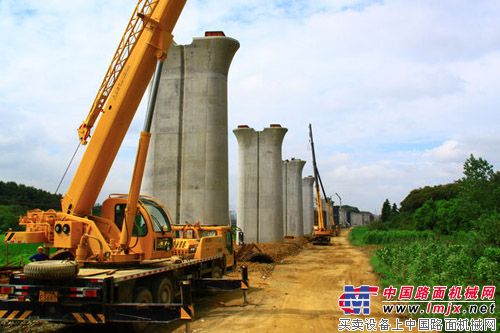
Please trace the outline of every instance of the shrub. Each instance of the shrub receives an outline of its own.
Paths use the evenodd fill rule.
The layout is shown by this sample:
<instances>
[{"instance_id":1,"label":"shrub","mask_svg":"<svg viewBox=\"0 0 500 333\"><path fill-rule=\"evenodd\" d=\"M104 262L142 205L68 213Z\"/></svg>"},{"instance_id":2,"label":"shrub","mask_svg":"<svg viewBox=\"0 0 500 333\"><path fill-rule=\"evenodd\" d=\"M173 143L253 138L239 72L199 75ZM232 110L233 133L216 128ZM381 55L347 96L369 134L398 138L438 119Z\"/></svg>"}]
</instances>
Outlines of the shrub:
<instances>
[{"instance_id":1,"label":"shrub","mask_svg":"<svg viewBox=\"0 0 500 333\"><path fill-rule=\"evenodd\" d=\"M494 212L495 213L486 214L482 216L476 221L474 223L474 227L478 232L479 236L483 242L487 243L485 244L500 246L500 213Z\"/></svg>"}]
</instances>

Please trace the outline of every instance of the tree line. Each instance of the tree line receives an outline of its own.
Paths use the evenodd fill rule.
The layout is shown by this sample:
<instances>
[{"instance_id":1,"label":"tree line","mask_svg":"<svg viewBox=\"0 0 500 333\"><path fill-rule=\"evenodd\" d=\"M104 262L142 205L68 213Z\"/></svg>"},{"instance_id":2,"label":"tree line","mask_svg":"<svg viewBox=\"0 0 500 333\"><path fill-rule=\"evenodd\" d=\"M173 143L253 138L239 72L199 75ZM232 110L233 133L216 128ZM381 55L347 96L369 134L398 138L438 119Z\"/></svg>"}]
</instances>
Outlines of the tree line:
<instances>
[{"instance_id":1,"label":"tree line","mask_svg":"<svg viewBox=\"0 0 500 333\"><path fill-rule=\"evenodd\" d=\"M19 216L25 214L27 210L38 208L43 210L54 209L59 209L60 205L61 195L57 194L53 194L47 191L30 186L9 182L0 181L0 231L4 232L10 228L15 230L18 229L18 222Z\"/></svg>"},{"instance_id":2,"label":"tree line","mask_svg":"<svg viewBox=\"0 0 500 333\"><path fill-rule=\"evenodd\" d=\"M349 236L352 243L358 245L376 244L380 246L374 253L371 261L383 285L400 286L404 285L425 286L483 286L488 285L497 287L500 283L500 172L494 171L493 166L484 159L471 155L463 164L463 177L449 184L421 188L411 191L399 206L386 199L383 204L381 218L368 226L355 228ZM493 316L500 320L500 314L497 310ZM460 314L462 318L469 314ZM495 298L498 300L498 290Z\"/></svg>"},{"instance_id":3,"label":"tree line","mask_svg":"<svg viewBox=\"0 0 500 333\"><path fill-rule=\"evenodd\" d=\"M412 190L397 208L396 202L392 204L386 199L382 206L382 211L380 219L373 227L379 229L397 229L430 230L442 235L450 235L460 231L474 231L479 233L491 244L500 245L500 185L500 171L494 171L493 166L481 157L477 158L473 154L464 162L463 171L463 177L452 183L438 186L427 186L423 188Z\"/></svg>"}]
</instances>

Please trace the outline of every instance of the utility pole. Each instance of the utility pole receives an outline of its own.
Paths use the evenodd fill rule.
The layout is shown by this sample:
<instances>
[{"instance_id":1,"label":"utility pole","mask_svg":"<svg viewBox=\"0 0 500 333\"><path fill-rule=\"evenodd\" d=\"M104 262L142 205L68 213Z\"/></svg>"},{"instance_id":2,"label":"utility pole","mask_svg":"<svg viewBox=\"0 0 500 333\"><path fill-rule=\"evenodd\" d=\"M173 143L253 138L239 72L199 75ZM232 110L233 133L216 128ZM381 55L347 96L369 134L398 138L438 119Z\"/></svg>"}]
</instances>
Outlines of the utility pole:
<instances>
[{"instance_id":1,"label":"utility pole","mask_svg":"<svg viewBox=\"0 0 500 333\"><path fill-rule=\"evenodd\" d=\"M339 226L340 224L341 217L342 207L342 199L338 193L336 191L335 194L339 199Z\"/></svg>"}]
</instances>

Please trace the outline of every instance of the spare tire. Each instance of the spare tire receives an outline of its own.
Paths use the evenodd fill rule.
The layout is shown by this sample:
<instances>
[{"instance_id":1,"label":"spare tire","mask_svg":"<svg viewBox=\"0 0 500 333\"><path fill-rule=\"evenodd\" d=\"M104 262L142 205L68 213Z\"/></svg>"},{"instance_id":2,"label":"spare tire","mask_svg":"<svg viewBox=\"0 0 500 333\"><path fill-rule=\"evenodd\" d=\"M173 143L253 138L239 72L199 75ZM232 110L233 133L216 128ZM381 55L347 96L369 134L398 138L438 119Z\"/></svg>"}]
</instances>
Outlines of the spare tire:
<instances>
[{"instance_id":1,"label":"spare tire","mask_svg":"<svg viewBox=\"0 0 500 333\"><path fill-rule=\"evenodd\" d=\"M75 277L78 273L78 267L75 261L71 261L67 260L63 261L48 260L42 261L32 262L24 266L24 273L28 278L39 279L63 279Z\"/></svg>"}]
</instances>

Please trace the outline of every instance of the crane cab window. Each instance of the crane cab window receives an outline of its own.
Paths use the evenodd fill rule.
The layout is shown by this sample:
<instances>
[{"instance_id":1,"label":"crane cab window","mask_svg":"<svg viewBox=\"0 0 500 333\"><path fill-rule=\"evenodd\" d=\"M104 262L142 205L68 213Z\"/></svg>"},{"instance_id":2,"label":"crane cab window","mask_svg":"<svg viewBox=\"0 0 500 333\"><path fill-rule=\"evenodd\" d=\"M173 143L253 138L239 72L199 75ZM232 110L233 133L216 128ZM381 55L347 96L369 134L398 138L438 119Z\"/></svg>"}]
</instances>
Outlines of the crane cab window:
<instances>
[{"instance_id":1,"label":"crane cab window","mask_svg":"<svg viewBox=\"0 0 500 333\"><path fill-rule=\"evenodd\" d=\"M147 225L143 216L138 212L135 218L135 225L132 234L135 237L144 237L147 233L148 230Z\"/></svg>"},{"instance_id":2,"label":"crane cab window","mask_svg":"<svg viewBox=\"0 0 500 333\"><path fill-rule=\"evenodd\" d=\"M125 216L125 209L126 205L124 204L117 204L119 205L115 205L115 210L114 219L115 223L119 230L121 230Z\"/></svg>"},{"instance_id":3,"label":"crane cab window","mask_svg":"<svg viewBox=\"0 0 500 333\"><path fill-rule=\"evenodd\" d=\"M233 252L232 239L232 233L231 231L227 231L226 234L226 247L229 253L231 254Z\"/></svg>"},{"instance_id":4,"label":"crane cab window","mask_svg":"<svg viewBox=\"0 0 500 333\"><path fill-rule=\"evenodd\" d=\"M146 235L148 230L147 225L144 218L140 212L138 211L135 218L135 224L132 233L133 237L142 237ZM115 223L121 231L125 217L125 212L126 204L117 204L115 207Z\"/></svg>"},{"instance_id":5,"label":"crane cab window","mask_svg":"<svg viewBox=\"0 0 500 333\"><path fill-rule=\"evenodd\" d=\"M200 232L200 237L206 237L217 236L217 231L213 230L204 230Z\"/></svg>"},{"instance_id":6,"label":"crane cab window","mask_svg":"<svg viewBox=\"0 0 500 333\"><path fill-rule=\"evenodd\" d=\"M151 201L147 200L142 200L143 205L151 216L153 230L156 232L171 232L171 225L168 217L161 207L160 207L155 203Z\"/></svg>"}]
</instances>

